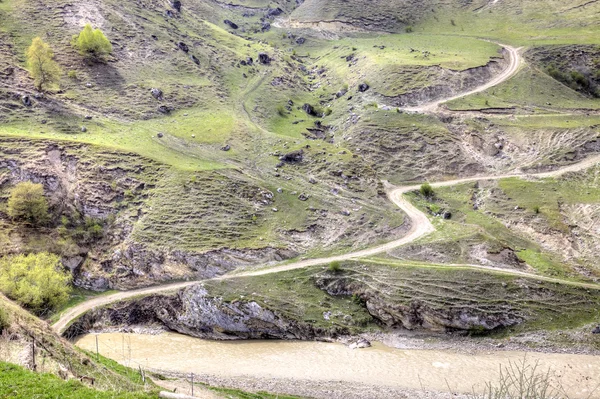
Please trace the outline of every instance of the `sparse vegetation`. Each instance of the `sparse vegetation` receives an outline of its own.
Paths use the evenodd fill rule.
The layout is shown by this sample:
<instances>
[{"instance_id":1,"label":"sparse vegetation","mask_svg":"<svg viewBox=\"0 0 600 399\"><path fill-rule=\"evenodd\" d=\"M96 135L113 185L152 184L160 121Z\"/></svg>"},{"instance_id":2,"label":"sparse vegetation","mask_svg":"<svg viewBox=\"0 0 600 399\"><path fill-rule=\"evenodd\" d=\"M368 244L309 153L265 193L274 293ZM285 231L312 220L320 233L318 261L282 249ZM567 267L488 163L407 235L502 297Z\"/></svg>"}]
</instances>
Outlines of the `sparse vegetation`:
<instances>
[{"instance_id":1,"label":"sparse vegetation","mask_svg":"<svg viewBox=\"0 0 600 399\"><path fill-rule=\"evenodd\" d=\"M526 358L521 361L515 362L510 362L508 366L501 367L498 381L487 383L483 395L475 395L472 399L522 399L526 398L539 399L558 399L563 397L556 388L552 386L551 381L552 376L550 369L544 371L540 369L539 362L529 363Z\"/></svg>"},{"instance_id":2,"label":"sparse vegetation","mask_svg":"<svg viewBox=\"0 0 600 399\"><path fill-rule=\"evenodd\" d=\"M27 67L34 81L35 88L40 91L44 91L55 88L58 84L62 71L59 65L54 59L54 54L49 45L40 38L36 36L26 53Z\"/></svg>"}]
</instances>

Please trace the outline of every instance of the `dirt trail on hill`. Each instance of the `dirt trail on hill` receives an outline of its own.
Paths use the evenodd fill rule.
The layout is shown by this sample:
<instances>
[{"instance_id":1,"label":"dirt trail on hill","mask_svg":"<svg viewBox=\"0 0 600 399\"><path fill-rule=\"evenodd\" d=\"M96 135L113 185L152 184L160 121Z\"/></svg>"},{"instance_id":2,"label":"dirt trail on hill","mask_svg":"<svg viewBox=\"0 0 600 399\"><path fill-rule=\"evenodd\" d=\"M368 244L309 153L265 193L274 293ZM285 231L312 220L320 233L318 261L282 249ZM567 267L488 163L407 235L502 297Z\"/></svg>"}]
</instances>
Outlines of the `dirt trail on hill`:
<instances>
[{"instance_id":1,"label":"dirt trail on hill","mask_svg":"<svg viewBox=\"0 0 600 399\"><path fill-rule=\"evenodd\" d=\"M405 193L419 189L419 185L396 187L386 183L389 199L405 212L411 223L411 228L404 237L384 244L363 250L330 257L305 260L272 267L265 265L265 269L238 273L231 273L211 280L221 280L270 274L326 264L335 261L343 261L366 257L385 252L410 243L435 231L434 227L427 216L413 205L404 197ZM105 305L131 298L181 289L207 280L195 280L150 287L107 295L94 298L68 309L53 326L55 331L62 333L71 322L84 313L96 307ZM584 170L600 162L600 155L596 155L580 162L554 171L535 174L526 174L518 172L493 176L481 176L431 183L431 187L442 187L482 180L496 180L514 177L522 177L541 178L558 177L566 173ZM492 270L501 273L534 278L541 280L570 284L592 288L599 288L596 284L577 283L514 270L496 269L478 265L456 265L456 267L464 267L489 271Z\"/></svg>"},{"instance_id":2,"label":"dirt trail on hill","mask_svg":"<svg viewBox=\"0 0 600 399\"><path fill-rule=\"evenodd\" d=\"M441 104L484 91L505 82L517 73L522 64L523 60L520 54L520 48L516 48L498 43L496 43L505 49L509 58L509 66L501 73L489 81L472 90L455 95L454 96L440 99L414 107L402 107L401 110L409 112L422 113L427 113L434 112Z\"/></svg>"}]
</instances>

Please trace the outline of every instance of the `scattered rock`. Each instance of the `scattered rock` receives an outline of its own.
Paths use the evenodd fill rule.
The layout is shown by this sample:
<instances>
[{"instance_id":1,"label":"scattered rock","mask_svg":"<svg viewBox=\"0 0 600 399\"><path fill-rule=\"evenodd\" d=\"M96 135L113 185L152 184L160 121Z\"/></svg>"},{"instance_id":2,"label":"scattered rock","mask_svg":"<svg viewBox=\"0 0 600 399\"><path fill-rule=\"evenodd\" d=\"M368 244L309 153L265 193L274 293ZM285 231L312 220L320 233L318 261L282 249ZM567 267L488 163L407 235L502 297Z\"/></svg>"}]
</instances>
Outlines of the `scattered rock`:
<instances>
[{"instance_id":1,"label":"scattered rock","mask_svg":"<svg viewBox=\"0 0 600 399\"><path fill-rule=\"evenodd\" d=\"M92 83L86 83L85 87L86 86L88 88L92 88L93 87Z\"/></svg>"},{"instance_id":2,"label":"scattered rock","mask_svg":"<svg viewBox=\"0 0 600 399\"><path fill-rule=\"evenodd\" d=\"M262 64L270 64L271 60L270 56L268 54L264 53L258 53L259 61Z\"/></svg>"},{"instance_id":3,"label":"scattered rock","mask_svg":"<svg viewBox=\"0 0 600 399\"><path fill-rule=\"evenodd\" d=\"M93 117L90 115L86 115L84 118L87 120L91 120Z\"/></svg>"},{"instance_id":4,"label":"scattered rock","mask_svg":"<svg viewBox=\"0 0 600 399\"><path fill-rule=\"evenodd\" d=\"M181 12L181 10L182 4L180 0L172 0L171 3L172 7L179 12Z\"/></svg>"},{"instance_id":5,"label":"scattered rock","mask_svg":"<svg viewBox=\"0 0 600 399\"><path fill-rule=\"evenodd\" d=\"M87 132L87 128L85 126L81 126L80 131L81 129L82 134L83 133Z\"/></svg>"},{"instance_id":6,"label":"scattered rock","mask_svg":"<svg viewBox=\"0 0 600 399\"><path fill-rule=\"evenodd\" d=\"M343 89L339 91L336 94L336 98L340 98L346 94L347 93L347 89Z\"/></svg>"},{"instance_id":7,"label":"scattered rock","mask_svg":"<svg viewBox=\"0 0 600 399\"><path fill-rule=\"evenodd\" d=\"M29 107L33 106L32 105L32 102L30 97L27 95L23 95L21 99L23 105Z\"/></svg>"},{"instance_id":8,"label":"scattered rock","mask_svg":"<svg viewBox=\"0 0 600 399\"><path fill-rule=\"evenodd\" d=\"M305 43L306 41L306 39L302 37L300 37L296 39L296 44L301 45Z\"/></svg>"},{"instance_id":9,"label":"scattered rock","mask_svg":"<svg viewBox=\"0 0 600 399\"><path fill-rule=\"evenodd\" d=\"M310 184L315 184L317 183L317 179L316 181L313 177L310 177L308 181Z\"/></svg>"},{"instance_id":10,"label":"scattered rock","mask_svg":"<svg viewBox=\"0 0 600 399\"><path fill-rule=\"evenodd\" d=\"M261 30L262 32L266 32L270 30L271 29L271 25L270 23L265 21L265 22L262 23Z\"/></svg>"},{"instance_id":11,"label":"scattered rock","mask_svg":"<svg viewBox=\"0 0 600 399\"><path fill-rule=\"evenodd\" d=\"M246 62L248 66L252 66L253 64L253 59L252 57L248 57L246 60Z\"/></svg>"},{"instance_id":12,"label":"scattered rock","mask_svg":"<svg viewBox=\"0 0 600 399\"><path fill-rule=\"evenodd\" d=\"M41 124L46 124L47 123L47 119L46 121L45 119L41 121Z\"/></svg>"},{"instance_id":13,"label":"scattered rock","mask_svg":"<svg viewBox=\"0 0 600 399\"><path fill-rule=\"evenodd\" d=\"M283 193L283 189L281 188L277 188L277 192L279 193Z\"/></svg>"},{"instance_id":14,"label":"scattered rock","mask_svg":"<svg viewBox=\"0 0 600 399\"><path fill-rule=\"evenodd\" d=\"M160 89L156 88L152 88L150 91L153 97L158 100L163 100L163 93Z\"/></svg>"},{"instance_id":15,"label":"scattered rock","mask_svg":"<svg viewBox=\"0 0 600 399\"><path fill-rule=\"evenodd\" d=\"M284 11L280 8L278 7L274 9L271 9L269 8L266 15L268 16L266 17L272 17L281 15L283 12Z\"/></svg>"},{"instance_id":16,"label":"scattered rock","mask_svg":"<svg viewBox=\"0 0 600 399\"><path fill-rule=\"evenodd\" d=\"M309 196L303 193L301 193L298 197L299 200L302 201L307 201L309 198Z\"/></svg>"},{"instance_id":17,"label":"scattered rock","mask_svg":"<svg viewBox=\"0 0 600 399\"><path fill-rule=\"evenodd\" d=\"M341 214L345 216L349 216L351 215L350 211L346 210L343 210L342 209Z\"/></svg>"},{"instance_id":18,"label":"scattered rock","mask_svg":"<svg viewBox=\"0 0 600 399\"><path fill-rule=\"evenodd\" d=\"M307 114L313 116L317 116L317 113L313 106L307 103L305 103L302 108Z\"/></svg>"},{"instance_id":19,"label":"scattered rock","mask_svg":"<svg viewBox=\"0 0 600 399\"><path fill-rule=\"evenodd\" d=\"M359 92L366 92L370 87L369 85L365 83L360 83L358 87Z\"/></svg>"},{"instance_id":20,"label":"scattered rock","mask_svg":"<svg viewBox=\"0 0 600 399\"><path fill-rule=\"evenodd\" d=\"M179 42L178 44L178 48L186 53L190 52L189 51L189 47L183 42Z\"/></svg>"},{"instance_id":21,"label":"scattered rock","mask_svg":"<svg viewBox=\"0 0 600 399\"><path fill-rule=\"evenodd\" d=\"M597 326L597 327L592 330L592 334L600 334L600 325Z\"/></svg>"},{"instance_id":22,"label":"scattered rock","mask_svg":"<svg viewBox=\"0 0 600 399\"><path fill-rule=\"evenodd\" d=\"M164 105L162 105L158 107L158 112L162 113L163 114L168 114L172 111L171 110L168 106Z\"/></svg>"},{"instance_id":23,"label":"scattered rock","mask_svg":"<svg viewBox=\"0 0 600 399\"><path fill-rule=\"evenodd\" d=\"M301 162L303 159L304 152L301 148L300 150L293 151L289 153L283 155L278 159L284 162L293 163Z\"/></svg>"},{"instance_id":24,"label":"scattered rock","mask_svg":"<svg viewBox=\"0 0 600 399\"><path fill-rule=\"evenodd\" d=\"M230 151L231 147L229 144L227 144L221 148L221 150L226 152L229 151Z\"/></svg>"},{"instance_id":25,"label":"scattered rock","mask_svg":"<svg viewBox=\"0 0 600 399\"><path fill-rule=\"evenodd\" d=\"M447 220L451 219L452 215L451 212L447 211L443 212L443 219Z\"/></svg>"},{"instance_id":26,"label":"scattered rock","mask_svg":"<svg viewBox=\"0 0 600 399\"><path fill-rule=\"evenodd\" d=\"M200 65L200 61L195 55L191 55L190 58L195 64Z\"/></svg>"},{"instance_id":27,"label":"scattered rock","mask_svg":"<svg viewBox=\"0 0 600 399\"><path fill-rule=\"evenodd\" d=\"M278 212L278 209L276 208L272 208L273 213L274 212Z\"/></svg>"},{"instance_id":28,"label":"scattered rock","mask_svg":"<svg viewBox=\"0 0 600 399\"><path fill-rule=\"evenodd\" d=\"M158 138L161 138L165 135L161 132L159 132L157 135Z\"/></svg>"},{"instance_id":29,"label":"scattered rock","mask_svg":"<svg viewBox=\"0 0 600 399\"><path fill-rule=\"evenodd\" d=\"M367 348L371 347L371 343L367 340L363 338L359 338L358 340L350 344L349 347L351 349L356 349Z\"/></svg>"},{"instance_id":30,"label":"scattered rock","mask_svg":"<svg viewBox=\"0 0 600 399\"><path fill-rule=\"evenodd\" d=\"M227 19L223 21L225 22L224 23L233 29L237 29L240 27L237 24Z\"/></svg>"}]
</instances>

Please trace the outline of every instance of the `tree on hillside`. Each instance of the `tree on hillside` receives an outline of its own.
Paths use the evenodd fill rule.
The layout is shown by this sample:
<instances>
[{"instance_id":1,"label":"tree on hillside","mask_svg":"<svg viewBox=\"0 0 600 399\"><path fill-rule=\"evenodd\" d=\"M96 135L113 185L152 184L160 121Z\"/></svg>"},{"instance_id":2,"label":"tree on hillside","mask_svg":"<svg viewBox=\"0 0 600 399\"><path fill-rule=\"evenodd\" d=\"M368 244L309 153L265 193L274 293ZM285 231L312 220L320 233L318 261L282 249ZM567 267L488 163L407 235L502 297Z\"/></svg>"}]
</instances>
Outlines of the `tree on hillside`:
<instances>
[{"instance_id":1,"label":"tree on hillside","mask_svg":"<svg viewBox=\"0 0 600 399\"><path fill-rule=\"evenodd\" d=\"M0 289L6 296L38 314L45 314L68 301L71 290L70 284L72 277L70 273L63 268L57 255L46 253L6 256L0 260Z\"/></svg>"},{"instance_id":2,"label":"tree on hillside","mask_svg":"<svg viewBox=\"0 0 600 399\"><path fill-rule=\"evenodd\" d=\"M112 52L112 46L110 42L101 30L92 28L91 24L86 24L83 30L79 34L73 37L73 44L83 56L92 61L105 61L106 57Z\"/></svg>"},{"instance_id":3,"label":"tree on hillside","mask_svg":"<svg viewBox=\"0 0 600 399\"><path fill-rule=\"evenodd\" d=\"M31 45L26 52L26 62L27 68L34 80L34 85L40 92L53 86L58 84L62 71L60 67L56 61L54 61L54 54L49 45L40 38L36 36L33 40Z\"/></svg>"},{"instance_id":4,"label":"tree on hillside","mask_svg":"<svg viewBox=\"0 0 600 399\"><path fill-rule=\"evenodd\" d=\"M40 225L48 221L48 206L47 201L44 195L44 190L42 185L28 181L17 184L11 191L8 201L8 215L14 219L25 221L33 225Z\"/></svg>"}]
</instances>

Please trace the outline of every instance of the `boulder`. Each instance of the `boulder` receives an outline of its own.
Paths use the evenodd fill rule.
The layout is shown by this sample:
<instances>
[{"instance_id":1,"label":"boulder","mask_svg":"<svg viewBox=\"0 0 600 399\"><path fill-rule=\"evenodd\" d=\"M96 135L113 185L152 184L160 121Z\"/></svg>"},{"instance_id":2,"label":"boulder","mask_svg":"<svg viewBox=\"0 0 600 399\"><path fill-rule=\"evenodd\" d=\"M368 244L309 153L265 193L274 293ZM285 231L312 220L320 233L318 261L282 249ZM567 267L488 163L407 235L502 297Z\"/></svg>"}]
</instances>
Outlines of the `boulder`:
<instances>
[{"instance_id":1,"label":"boulder","mask_svg":"<svg viewBox=\"0 0 600 399\"><path fill-rule=\"evenodd\" d=\"M233 29L237 29L240 27L237 24L227 19L223 21L225 22L224 23Z\"/></svg>"},{"instance_id":2,"label":"boulder","mask_svg":"<svg viewBox=\"0 0 600 399\"><path fill-rule=\"evenodd\" d=\"M181 12L181 10L182 4L180 0L172 0L171 3L172 7L179 12Z\"/></svg>"},{"instance_id":3,"label":"boulder","mask_svg":"<svg viewBox=\"0 0 600 399\"><path fill-rule=\"evenodd\" d=\"M315 110L313 106L307 103L305 103L302 108L307 114L313 116L317 116L316 110Z\"/></svg>"},{"instance_id":4,"label":"boulder","mask_svg":"<svg viewBox=\"0 0 600 399\"><path fill-rule=\"evenodd\" d=\"M359 92L366 92L370 87L369 85L365 83L360 83L358 87Z\"/></svg>"},{"instance_id":5,"label":"boulder","mask_svg":"<svg viewBox=\"0 0 600 399\"><path fill-rule=\"evenodd\" d=\"M269 55L265 53L258 53L259 61L262 64L269 64L271 61L271 59Z\"/></svg>"},{"instance_id":6,"label":"boulder","mask_svg":"<svg viewBox=\"0 0 600 399\"><path fill-rule=\"evenodd\" d=\"M336 98L341 98L343 96L347 93L347 89L342 89L336 93Z\"/></svg>"},{"instance_id":7,"label":"boulder","mask_svg":"<svg viewBox=\"0 0 600 399\"><path fill-rule=\"evenodd\" d=\"M278 159L282 161L289 163L294 163L301 162L303 159L304 152L301 148L300 150L293 151L283 155Z\"/></svg>"},{"instance_id":8,"label":"boulder","mask_svg":"<svg viewBox=\"0 0 600 399\"><path fill-rule=\"evenodd\" d=\"M32 105L32 102L30 97L27 95L23 95L21 99L23 105L29 107L33 106Z\"/></svg>"},{"instance_id":9,"label":"boulder","mask_svg":"<svg viewBox=\"0 0 600 399\"><path fill-rule=\"evenodd\" d=\"M271 29L271 25L270 23L265 21L265 22L262 23L261 30L262 32L266 32L270 30Z\"/></svg>"},{"instance_id":10,"label":"boulder","mask_svg":"<svg viewBox=\"0 0 600 399\"><path fill-rule=\"evenodd\" d=\"M442 217L443 215L443 219L447 220L451 219L452 215L451 212L447 211L445 211L444 213L443 211Z\"/></svg>"},{"instance_id":11,"label":"boulder","mask_svg":"<svg viewBox=\"0 0 600 399\"><path fill-rule=\"evenodd\" d=\"M600 334L600 325L597 326L597 327L592 330L592 334Z\"/></svg>"},{"instance_id":12,"label":"boulder","mask_svg":"<svg viewBox=\"0 0 600 399\"><path fill-rule=\"evenodd\" d=\"M171 111L172 110L168 107L164 105L160 105L158 108L158 112L159 112L166 115L167 113L168 115Z\"/></svg>"},{"instance_id":13,"label":"boulder","mask_svg":"<svg viewBox=\"0 0 600 399\"><path fill-rule=\"evenodd\" d=\"M190 52L189 51L189 47L183 42L179 42L177 47L186 53Z\"/></svg>"},{"instance_id":14,"label":"boulder","mask_svg":"<svg viewBox=\"0 0 600 399\"><path fill-rule=\"evenodd\" d=\"M301 193L298 197L299 200L302 201L306 201L310 198L309 197L307 194L303 193Z\"/></svg>"},{"instance_id":15,"label":"boulder","mask_svg":"<svg viewBox=\"0 0 600 399\"><path fill-rule=\"evenodd\" d=\"M190 58L195 64L200 65L200 61L195 55L191 55Z\"/></svg>"},{"instance_id":16,"label":"boulder","mask_svg":"<svg viewBox=\"0 0 600 399\"><path fill-rule=\"evenodd\" d=\"M354 342L352 342L349 346L350 349L356 349L367 348L371 347L371 343L367 340L363 338L360 338Z\"/></svg>"},{"instance_id":17,"label":"boulder","mask_svg":"<svg viewBox=\"0 0 600 399\"><path fill-rule=\"evenodd\" d=\"M159 100L163 100L163 93L160 89L156 88L152 88L150 91L152 96L156 99Z\"/></svg>"},{"instance_id":18,"label":"boulder","mask_svg":"<svg viewBox=\"0 0 600 399\"><path fill-rule=\"evenodd\" d=\"M252 57L248 57L246 60L247 65L251 66L252 64L253 66L253 59Z\"/></svg>"},{"instance_id":19,"label":"boulder","mask_svg":"<svg viewBox=\"0 0 600 399\"><path fill-rule=\"evenodd\" d=\"M305 43L306 41L306 39L302 37L300 37L296 39L296 44L301 45Z\"/></svg>"},{"instance_id":20,"label":"boulder","mask_svg":"<svg viewBox=\"0 0 600 399\"><path fill-rule=\"evenodd\" d=\"M158 138L161 138L165 135L161 132L159 132L157 135Z\"/></svg>"},{"instance_id":21,"label":"boulder","mask_svg":"<svg viewBox=\"0 0 600 399\"><path fill-rule=\"evenodd\" d=\"M82 134L83 133L87 132L87 128L85 126L81 126L80 131L81 129Z\"/></svg>"},{"instance_id":22,"label":"boulder","mask_svg":"<svg viewBox=\"0 0 600 399\"><path fill-rule=\"evenodd\" d=\"M232 147L228 144L227 144L221 148L221 150L226 152L230 150L231 148Z\"/></svg>"}]
</instances>

